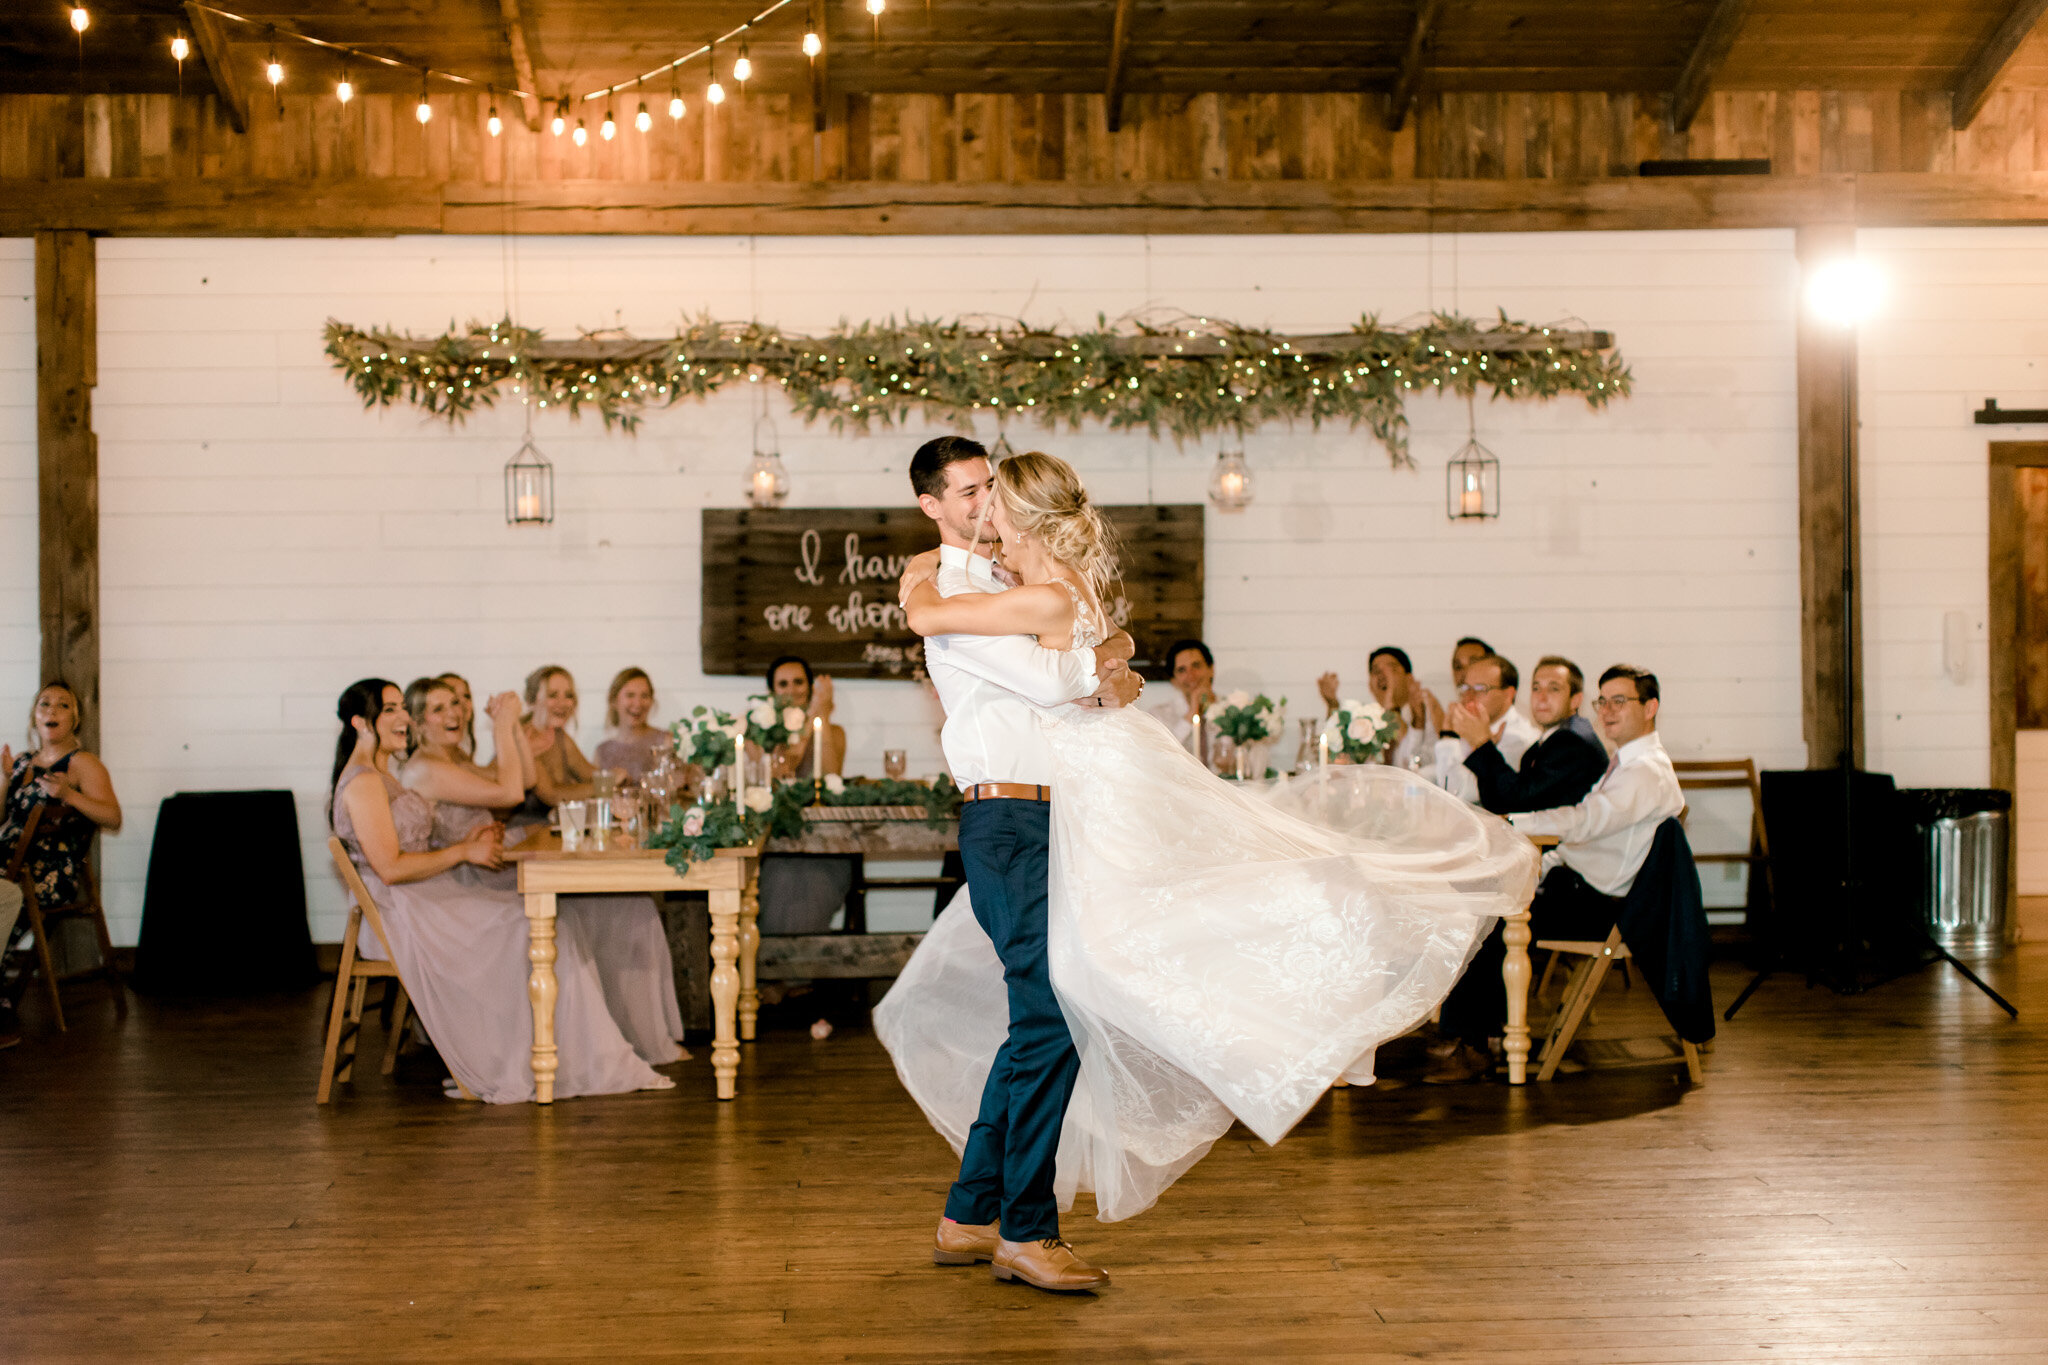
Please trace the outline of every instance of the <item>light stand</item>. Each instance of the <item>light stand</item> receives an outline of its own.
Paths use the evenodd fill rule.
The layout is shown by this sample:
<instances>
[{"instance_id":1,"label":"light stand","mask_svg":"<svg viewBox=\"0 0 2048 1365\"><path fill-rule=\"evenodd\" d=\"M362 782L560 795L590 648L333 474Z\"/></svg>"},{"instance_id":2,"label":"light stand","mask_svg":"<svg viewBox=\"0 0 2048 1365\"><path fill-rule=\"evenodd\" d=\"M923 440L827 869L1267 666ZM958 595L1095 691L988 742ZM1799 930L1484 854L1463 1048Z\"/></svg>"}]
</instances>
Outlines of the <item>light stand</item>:
<instances>
[{"instance_id":1,"label":"light stand","mask_svg":"<svg viewBox=\"0 0 2048 1365\"><path fill-rule=\"evenodd\" d=\"M1857 327L1873 309L1882 286L1874 270L1860 260L1849 258L1822 264L1808 284L1809 302L1814 312L1842 328L1840 391L1841 431L1841 513L1844 520L1840 593L1841 674L1839 723L1843 834L1838 899L1829 937L1829 971L1817 963L1808 963L1808 985L1821 980L1838 994L1862 993L1917 967L1867 982L1855 965L1862 952L1857 936L1855 907L1866 890L1857 874L1854 791L1859 773L1855 755L1856 689L1856 648L1855 563L1856 543L1855 346ZM1934 939L1922 924L1915 927L1924 948L1953 967L2015 1020L2019 1016L2015 1007ZM1766 962L1722 1015L1729 1021L1781 964L1782 951L1774 945Z\"/></svg>"}]
</instances>

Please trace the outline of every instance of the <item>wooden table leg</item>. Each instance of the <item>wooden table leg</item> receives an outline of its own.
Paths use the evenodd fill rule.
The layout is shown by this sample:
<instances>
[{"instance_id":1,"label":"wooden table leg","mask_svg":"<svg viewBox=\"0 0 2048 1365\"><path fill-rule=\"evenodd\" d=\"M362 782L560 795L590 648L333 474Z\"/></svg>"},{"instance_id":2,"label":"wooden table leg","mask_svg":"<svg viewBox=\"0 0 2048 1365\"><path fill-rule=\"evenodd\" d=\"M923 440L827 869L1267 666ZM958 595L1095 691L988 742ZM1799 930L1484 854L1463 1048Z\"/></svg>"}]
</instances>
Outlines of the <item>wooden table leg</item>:
<instances>
[{"instance_id":1,"label":"wooden table leg","mask_svg":"<svg viewBox=\"0 0 2048 1365\"><path fill-rule=\"evenodd\" d=\"M1526 1084L1531 1035L1527 1023L1528 997L1532 968L1528 949L1532 938L1529 909L1525 906L1520 911L1506 917L1504 927L1505 954L1502 971L1506 1000L1505 1048L1509 1082L1512 1086Z\"/></svg>"},{"instance_id":2,"label":"wooden table leg","mask_svg":"<svg viewBox=\"0 0 2048 1365\"><path fill-rule=\"evenodd\" d=\"M736 1025L736 1007L740 992L740 979L734 965L740 954L739 935L742 895L739 889L713 890L708 893L711 928L711 957L710 990L713 1004L714 1030L712 1060L718 1100L734 1099L739 1053Z\"/></svg>"},{"instance_id":3,"label":"wooden table leg","mask_svg":"<svg viewBox=\"0 0 2048 1365\"><path fill-rule=\"evenodd\" d=\"M532 964L528 985L533 1018L532 1068L538 1104L552 1104L558 1060L554 1029L558 984L554 965L556 960L556 896L552 893L531 893L524 896L525 913L529 921L529 959Z\"/></svg>"},{"instance_id":4,"label":"wooden table leg","mask_svg":"<svg viewBox=\"0 0 2048 1365\"><path fill-rule=\"evenodd\" d=\"M757 971L760 936L758 926L759 904L757 860L748 860L749 871L741 897L738 931L739 958L738 1035L741 1041L752 1041L756 1039L759 1005Z\"/></svg>"}]
</instances>

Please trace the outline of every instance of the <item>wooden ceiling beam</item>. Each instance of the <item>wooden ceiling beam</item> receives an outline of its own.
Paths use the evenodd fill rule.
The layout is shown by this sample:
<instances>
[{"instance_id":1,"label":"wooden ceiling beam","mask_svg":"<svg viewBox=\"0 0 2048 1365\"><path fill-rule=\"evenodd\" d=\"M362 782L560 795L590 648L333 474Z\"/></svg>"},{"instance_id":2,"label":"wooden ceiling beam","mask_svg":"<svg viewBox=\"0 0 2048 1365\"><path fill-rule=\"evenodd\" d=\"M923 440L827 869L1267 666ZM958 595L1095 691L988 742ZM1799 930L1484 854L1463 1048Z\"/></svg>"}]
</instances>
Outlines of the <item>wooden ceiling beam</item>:
<instances>
[{"instance_id":1,"label":"wooden ceiling beam","mask_svg":"<svg viewBox=\"0 0 2048 1365\"><path fill-rule=\"evenodd\" d=\"M1124 77L1130 14L1133 0L1117 0L1113 18L1105 93L1107 131L1114 133L1120 130L1121 104L1124 92Z\"/></svg>"},{"instance_id":2,"label":"wooden ceiling beam","mask_svg":"<svg viewBox=\"0 0 2048 1365\"><path fill-rule=\"evenodd\" d=\"M1671 125L1676 132L1687 131L1711 90L1712 84L1730 53L1748 8L1749 0L1719 0L1694 46L1671 96Z\"/></svg>"},{"instance_id":3,"label":"wooden ceiling beam","mask_svg":"<svg viewBox=\"0 0 2048 1365\"><path fill-rule=\"evenodd\" d=\"M1433 41L1435 28L1443 8L1444 0L1421 0L1409 37L1391 98L1386 118L1387 130L1399 132L1417 95Z\"/></svg>"},{"instance_id":4,"label":"wooden ceiling beam","mask_svg":"<svg viewBox=\"0 0 2048 1365\"><path fill-rule=\"evenodd\" d=\"M538 133L541 125L540 89L535 73L527 24L520 0L499 0L502 26L510 52L515 76L522 94L526 125L529 131Z\"/></svg>"},{"instance_id":5,"label":"wooden ceiling beam","mask_svg":"<svg viewBox=\"0 0 2048 1365\"><path fill-rule=\"evenodd\" d=\"M833 44L829 34L829 22L832 6L827 4L815 10L816 31L820 40L820 50L817 56L810 59L809 81L814 133L823 133L828 130L829 118L828 110L829 84L827 64L832 54Z\"/></svg>"},{"instance_id":6,"label":"wooden ceiling beam","mask_svg":"<svg viewBox=\"0 0 2048 1365\"><path fill-rule=\"evenodd\" d=\"M192 28L195 44L227 112L230 123L236 133L246 133L249 125L249 105L247 91L231 62L224 24L212 10L188 1L184 6L187 19Z\"/></svg>"},{"instance_id":7,"label":"wooden ceiling beam","mask_svg":"<svg viewBox=\"0 0 2048 1365\"><path fill-rule=\"evenodd\" d=\"M2048 11L2048 0L2017 0L1958 76L1951 93L1951 124L1956 131L1966 129L1981 110L2025 39Z\"/></svg>"}]
</instances>

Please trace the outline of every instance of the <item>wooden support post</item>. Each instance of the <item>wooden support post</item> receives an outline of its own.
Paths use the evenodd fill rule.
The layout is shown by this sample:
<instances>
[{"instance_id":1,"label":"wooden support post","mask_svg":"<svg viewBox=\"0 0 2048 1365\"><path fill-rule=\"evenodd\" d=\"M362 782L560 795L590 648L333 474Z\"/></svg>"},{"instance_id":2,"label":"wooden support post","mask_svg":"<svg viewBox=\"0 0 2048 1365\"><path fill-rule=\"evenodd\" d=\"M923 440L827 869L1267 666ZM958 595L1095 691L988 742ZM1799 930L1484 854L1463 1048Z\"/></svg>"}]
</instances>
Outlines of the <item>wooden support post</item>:
<instances>
[{"instance_id":1,"label":"wooden support post","mask_svg":"<svg viewBox=\"0 0 2048 1365\"><path fill-rule=\"evenodd\" d=\"M65 678L80 696L85 714L80 740L89 751L99 749L99 593L97 443L92 427L92 391L96 383L96 254L94 240L83 230L49 230L36 233L37 416L39 539L39 607L42 678Z\"/></svg>"},{"instance_id":2,"label":"wooden support post","mask_svg":"<svg viewBox=\"0 0 2048 1365\"><path fill-rule=\"evenodd\" d=\"M1671 125L1677 133L1688 130L1711 89L1712 83L1731 50L1748 6L1748 0L1719 0L1685 64L1671 98Z\"/></svg>"},{"instance_id":3,"label":"wooden support post","mask_svg":"<svg viewBox=\"0 0 2048 1365\"><path fill-rule=\"evenodd\" d=\"M1386 115L1385 125L1390 132L1400 131L1419 91L1434 37L1434 31L1443 9L1443 0L1420 0Z\"/></svg>"},{"instance_id":4,"label":"wooden support post","mask_svg":"<svg viewBox=\"0 0 2048 1365\"><path fill-rule=\"evenodd\" d=\"M1858 766L1864 761L1860 637L1855 643L1853 679L1843 678L1842 602L1845 555L1851 584L1861 583L1856 479L1855 333L1815 320L1802 301L1796 323L1803 726L1810 768L1838 767L1845 746L1841 720L1842 688L1853 685L1857 704L1853 754ZM1798 228L1795 245L1802 272L1855 252L1854 224L1828 223ZM1844 499L1844 463L1849 469L1849 497Z\"/></svg>"},{"instance_id":5,"label":"wooden support post","mask_svg":"<svg viewBox=\"0 0 2048 1365\"><path fill-rule=\"evenodd\" d=\"M1106 131L1114 133L1120 130L1122 100L1124 95L1125 67L1131 6L1131 0L1118 0L1113 15L1105 88Z\"/></svg>"},{"instance_id":6,"label":"wooden support post","mask_svg":"<svg viewBox=\"0 0 2048 1365\"><path fill-rule=\"evenodd\" d=\"M515 76L519 84L526 127L530 132L539 133L541 125L540 91L532 56L532 46L520 0L500 0L500 15Z\"/></svg>"},{"instance_id":7,"label":"wooden support post","mask_svg":"<svg viewBox=\"0 0 2048 1365\"><path fill-rule=\"evenodd\" d=\"M247 87L232 60L226 27L215 12L205 6L188 2L184 6L186 17L192 28L194 42L236 133L246 133L249 125L249 104Z\"/></svg>"}]
</instances>

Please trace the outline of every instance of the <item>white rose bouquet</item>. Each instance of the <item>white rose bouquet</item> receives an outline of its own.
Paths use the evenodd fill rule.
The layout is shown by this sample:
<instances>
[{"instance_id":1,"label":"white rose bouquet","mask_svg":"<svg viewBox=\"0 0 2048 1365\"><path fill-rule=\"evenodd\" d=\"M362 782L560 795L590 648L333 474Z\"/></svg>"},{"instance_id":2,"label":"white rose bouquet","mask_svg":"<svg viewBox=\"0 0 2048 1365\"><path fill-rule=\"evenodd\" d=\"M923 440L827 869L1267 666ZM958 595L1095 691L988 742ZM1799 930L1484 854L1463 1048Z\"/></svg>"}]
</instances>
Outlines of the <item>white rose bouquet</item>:
<instances>
[{"instance_id":1,"label":"white rose bouquet","mask_svg":"<svg viewBox=\"0 0 2048 1365\"><path fill-rule=\"evenodd\" d=\"M1341 700L1337 710L1326 723L1323 733L1329 737L1331 754L1358 764L1376 761L1392 746L1402 729L1399 714L1386 712L1376 701Z\"/></svg>"},{"instance_id":2,"label":"white rose bouquet","mask_svg":"<svg viewBox=\"0 0 2048 1365\"><path fill-rule=\"evenodd\" d=\"M802 709L793 706L778 708L772 697L764 694L749 697L745 721L744 737L764 752L770 752L788 743L801 731L805 721L805 714Z\"/></svg>"},{"instance_id":3,"label":"white rose bouquet","mask_svg":"<svg viewBox=\"0 0 2048 1365\"><path fill-rule=\"evenodd\" d=\"M1256 743L1272 739L1277 728L1277 711L1287 703L1284 697L1277 702L1263 694L1255 696L1243 690L1236 690L1212 705L1205 718L1217 726L1219 733L1238 744Z\"/></svg>"}]
</instances>

